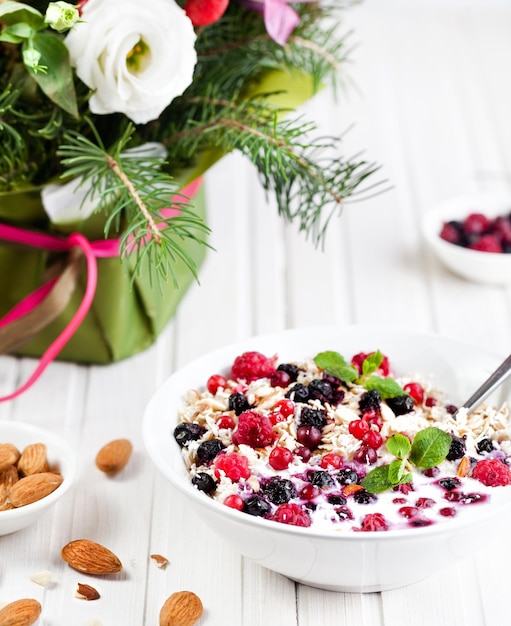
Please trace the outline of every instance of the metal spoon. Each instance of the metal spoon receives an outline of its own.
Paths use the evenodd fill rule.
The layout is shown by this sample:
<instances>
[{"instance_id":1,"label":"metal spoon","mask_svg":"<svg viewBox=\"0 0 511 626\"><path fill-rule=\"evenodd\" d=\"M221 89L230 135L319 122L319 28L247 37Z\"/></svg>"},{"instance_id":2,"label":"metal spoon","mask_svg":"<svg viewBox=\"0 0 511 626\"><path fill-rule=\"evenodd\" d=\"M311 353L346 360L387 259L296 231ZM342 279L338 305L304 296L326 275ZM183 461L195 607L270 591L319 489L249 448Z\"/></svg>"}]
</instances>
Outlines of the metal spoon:
<instances>
[{"instance_id":1,"label":"metal spoon","mask_svg":"<svg viewBox=\"0 0 511 626\"><path fill-rule=\"evenodd\" d=\"M460 406L454 415L454 418L460 410L464 409L469 413L473 410L511 375L511 355L509 355L502 363L489 377L470 397L461 407Z\"/></svg>"}]
</instances>

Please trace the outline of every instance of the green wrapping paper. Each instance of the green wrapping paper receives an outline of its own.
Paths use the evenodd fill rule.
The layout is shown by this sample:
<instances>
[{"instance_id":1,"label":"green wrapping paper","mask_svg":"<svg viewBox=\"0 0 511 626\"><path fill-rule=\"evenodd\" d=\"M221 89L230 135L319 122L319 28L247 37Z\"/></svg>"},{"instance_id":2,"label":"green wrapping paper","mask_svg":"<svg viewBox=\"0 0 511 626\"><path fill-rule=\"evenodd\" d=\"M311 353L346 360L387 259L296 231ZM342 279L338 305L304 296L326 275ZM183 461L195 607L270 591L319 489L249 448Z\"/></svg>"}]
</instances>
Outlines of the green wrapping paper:
<instances>
[{"instance_id":1,"label":"green wrapping paper","mask_svg":"<svg viewBox=\"0 0 511 626\"><path fill-rule=\"evenodd\" d=\"M108 364L128 357L149 347L156 339L174 313L181 299L194 279L191 273L184 263L179 260L174 266L179 288L175 288L172 278L161 289L151 284L148 266L134 276L132 263L121 263L120 258L101 258L96 260L98 265L98 280L93 304L82 324L58 356L59 359L84 363ZM0 318L4 315L26 296L44 283L43 275L48 266L55 258L55 253L0 242ZM84 265L75 290L69 303L61 315L29 342L14 352L19 355L39 357L62 331L74 315L83 297L86 281L86 269ZM206 248L195 242L187 242L187 251L199 268L205 258ZM204 190L202 186L193 199L196 212L205 219ZM11 224L26 228L35 227L41 223L34 206L30 210L35 221L33 225L23 220ZM5 197L0 199L0 206L6 208ZM86 235L88 228L81 228Z\"/></svg>"}]
</instances>

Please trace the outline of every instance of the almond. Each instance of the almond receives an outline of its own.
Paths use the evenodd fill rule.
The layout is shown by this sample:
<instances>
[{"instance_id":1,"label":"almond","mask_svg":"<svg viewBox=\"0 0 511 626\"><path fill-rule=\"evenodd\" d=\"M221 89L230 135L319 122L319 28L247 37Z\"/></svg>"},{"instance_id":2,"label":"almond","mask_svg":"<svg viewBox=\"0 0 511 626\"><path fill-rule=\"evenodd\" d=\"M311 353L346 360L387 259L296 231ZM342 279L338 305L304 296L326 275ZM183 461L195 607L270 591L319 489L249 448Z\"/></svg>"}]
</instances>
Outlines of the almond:
<instances>
[{"instance_id":1,"label":"almond","mask_svg":"<svg viewBox=\"0 0 511 626\"><path fill-rule=\"evenodd\" d=\"M4 511L7 510L15 508L10 501L9 496L9 489L4 485L0 484L0 511Z\"/></svg>"},{"instance_id":2,"label":"almond","mask_svg":"<svg viewBox=\"0 0 511 626\"><path fill-rule=\"evenodd\" d=\"M75 595L77 598L82 599L89 601L96 600L100 598L100 594L95 588L91 586L86 584L78 583L76 588Z\"/></svg>"},{"instance_id":3,"label":"almond","mask_svg":"<svg viewBox=\"0 0 511 626\"><path fill-rule=\"evenodd\" d=\"M47 454L46 444L41 443L34 443L26 446L23 450L17 464L18 471L21 476L25 476L48 471Z\"/></svg>"},{"instance_id":4,"label":"almond","mask_svg":"<svg viewBox=\"0 0 511 626\"><path fill-rule=\"evenodd\" d=\"M110 475L116 474L126 466L132 454L132 445L130 441L126 439L117 439L108 443L100 449L96 457L96 466L102 471Z\"/></svg>"},{"instance_id":5,"label":"almond","mask_svg":"<svg viewBox=\"0 0 511 626\"><path fill-rule=\"evenodd\" d=\"M8 467L16 464L21 455L18 449L13 444L9 443L2 443L0 446L0 471L2 471Z\"/></svg>"},{"instance_id":6,"label":"almond","mask_svg":"<svg viewBox=\"0 0 511 626\"><path fill-rule=\"evenodd\" d=\"M457 471L457 476L461 477L465 477L469 475L471 470L471 465L470 461L468 457L464 456L461 460L458 466Z\"/></svg>"},{"instance_id":7,"label":"almond","mask_svg":"<svg viewBox=\"0 0 511 626\"><path fill-rule=\"evenodd\" d=\"M151 554L150 556L155 562L158 567L162 569L165 569L169 562L169 560L165 557L159 554Z\"/></svg>"},{"instance_id":8,"label":"almond","mask_svg":"<svg viewBox=\"0 0 511 626\"><path fill-rule=\"evenodd\" d=\"M7 605L0 610L0 624L3 626L29 626L35 623L38 619L42 610L41 604L36 599L19 599Z\"/></svg>"},{"instance_id":9,"label":"almond","mask_svg":"<svg viewBox=\"0 0 511 626\"><path fill-rule=\"evenodd\" d=\"M63 481L62 475L51 472L44 472L23 477L12 486L9 492L9 498L14 507L18 508L40 500L51 493L60 486Z\"/></svg>"},{"instance_id":10,"label":"almond","mask_svg":"<svg viewBox=\"0 0 511 626\"><path fill-rule=\"evenodd\" d=\"M72 541L62 548L61 555L63 559L73 568L81 572L94 575L112 574L118 572L122 569L122 563L115 554L105 547L95 542L85 539L80 539Z\"/></svg>"},{"instance_id":11,"label":"almond","mask_svg":"<svg viewBox=\"0 0 511 626\"><path fill-rule=\"evenodd\" d=\"M203 606L199 597L191 591L181 591L173 594L166 600L160 611L159 621L161 626L193 626L200 618L203 612Z\"/></svg>"},{"instance_id":12,"label":"almond","mask_svg":"<svg viewBox=\"0 0 511 626\"><path fill-rule=\"evenodd\" d=\"M4 486L6 489L10 489L14 483L15 483L19 480L18 471L15 466L12 465L0 472L0 486Z\"/></svg>"}]
</instances>

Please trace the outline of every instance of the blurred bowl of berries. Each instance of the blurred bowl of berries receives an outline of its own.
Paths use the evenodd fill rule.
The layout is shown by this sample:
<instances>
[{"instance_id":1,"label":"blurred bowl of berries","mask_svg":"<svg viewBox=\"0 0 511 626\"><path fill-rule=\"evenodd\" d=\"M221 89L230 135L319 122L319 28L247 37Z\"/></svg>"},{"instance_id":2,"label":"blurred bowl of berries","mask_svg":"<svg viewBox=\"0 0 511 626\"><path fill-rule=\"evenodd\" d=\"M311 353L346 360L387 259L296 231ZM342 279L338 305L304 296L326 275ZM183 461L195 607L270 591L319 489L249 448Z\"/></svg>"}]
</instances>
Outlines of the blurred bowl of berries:
<instances>
[{"instance_id":1,"label":"blurred bowl of berries","mask_svg":"<svg viewBox=\"0 0 511 626\"><path fill-rule=\"evenodd\" d=\"M473 553L482 541L505 541L511 519L511 434L507 427L510 386L503 385L473 414L453 413L502 361L502 356L472 345L436 335L358 326L296 329L253 338L208 353L177 371L157 390L146 407L143 420L144 443L151 460L170 484L169 496L189 514L200 516L206 533L212 531L241 555L300 583L331 591L368 592L387 590L414 583Z\"/></svg>"},{"instance_id":2,"label":"blurred bowl of berries","mask_svg":"<svg viewBox=\"0 0 511 626\"><path fill-rule=\"evenodd\" d=\"M452 271L466 279L482 284L497 285L511 284L511 194L482 193L453 198L434 207L425 214L422 225L425 238L441 262Z\"/></svg>"}]
</instances>

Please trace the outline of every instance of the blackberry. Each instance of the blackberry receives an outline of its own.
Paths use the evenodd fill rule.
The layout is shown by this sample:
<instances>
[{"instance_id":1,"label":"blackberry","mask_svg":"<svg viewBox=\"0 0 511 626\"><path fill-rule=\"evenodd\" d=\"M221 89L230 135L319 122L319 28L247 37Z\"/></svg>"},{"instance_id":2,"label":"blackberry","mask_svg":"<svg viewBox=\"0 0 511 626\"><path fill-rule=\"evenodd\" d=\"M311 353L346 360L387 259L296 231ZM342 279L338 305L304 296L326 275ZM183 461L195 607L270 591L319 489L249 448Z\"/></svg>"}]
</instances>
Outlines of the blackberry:
<instances>
[{"instance_id":1,"label":"blackberry","mask_svg":"<svg viewBox=\"0 0 511 626\"><path fill-rule=\"evenodd\" d=\"M217 483L210 475L205 472L199 472L193 477L191 482L196 488L205 493L210 494L216 490Z\"/></svg>"},{"instance_id":2,"label":"blackberry","mask_svg":"<svg viewBox=\"0 0 511 626\"><path fill-rule=\"evenodd\" d=\"M262 487L262 490L267 499L274 504L280 505L289 502L290 499L296 497L297 493L293 484L290 480L274 477Z\"/></svg>"},{"instance_id":3,"label":"blackberry","mask_svg":"<svg viewBox=\"0 0 511 626\"><path fill-rule=\"evenodd\" d=\"M335 481L333 477L326 471L320 470L308 472L307 476L308 480L314 485L321 487L335 487Z\"/></svg>"},{"instance_id":4,"label":"blackberry","mask_svg":"<svg viewBox=\"0 0 511 626\"><path fill-rule=\"evenodd\" d=\"M359 408L362 413L371 409L379 409L381 402L381 398L380 393L376 390L370 390L372 391L367 391L362 394L359 401Z\"/></svg>"},{"instance_id":5,"label":"blackberry","mask_svg":"<svg viewBox=\"0 0 511 626\"><path fill-rule=\"evenodd\" d=\"M354 500L359 504L369 504L377 500L377 496L374 494L367 491L363 489L354 493Z\"/></svg>"},{"instance_id":6,"label":"blackberry","mask_svg":"<svg viewBox=\"0 0 511 626\"><path fill-rule=\"evenodd\" d=\"M411 412L414 408L414 402L412 397L406 394L386 399L387 404L392 410L396 416L405 414Z\"/></svg>"},{"instance_id":7,"label":"blackberry","mask_svg":"<svg viewBox=\"0 0 511 626\"><path fill-rule=\"evenodd\" d=\"M492 440L488 438L485 438L476 443L476 449L479 454L487 453L491 452L495 449L494 448Z\"/></svg>"},{"instance_id":8,"label":"blackberry","mask_svg":"<svg viewBox=\"0 0 511 626\"><path fill-rule=\"evenodd\" d=\"M456 436L452 436L452 439L449 451L446 457L447 460L452 461L459 459L463 457L466 451L466 446L464 440Z\"/></svg>"},{"instance_id":9,"label":"blackberry","mask_svg":"<svg viewBox=\"0 0 511 626\"><path fill-rule=\"evenodd\" d=\"M317 505L315 503L311 502L307 502L304 506L308 509L312 511L314 511L317 509Z\"/></svg>"},{"instance_id":10,"label":"blackberry","mask_svg":"<svg viewBox=\"0 0 511 626\"><path fill-rule=\"evenodd\" d=\"M228 404L229 410L234 410L235 414L238 416L245 411L249 410L251 408L247 398L244 394L235 392L230 395L228 400Z\"/></svg>"},{"instance_id":11,"label":"blackberry","mask_svg":"<svg viewBox=\"0 0 511 626\"><path fill-rule=\"evenodd\" d=\"M299 373L299 369L297 365L289 363L281 363L277 368L277 370L280 370L285 372L289 375L291 382L296 382Z\"/></svg>"},{"instance_id":12,"label":"blackberry","mask_svg":"<svg viewBox=\"0 0 511 626\"><path fill-rule=\"evenodd\" d=\"M433 524L433 521L429 519L425 518L414 518L409 521L408 524L413 527L425 527Z\"/></svg>"},{"instance_id":13,"label":"blackberry","mask_svg":"<svg viewBox=\"0 0 511 626\"><path fill-rule=\"evenodd\" d=\"M313 379L308 386L309 395L309 399L314 400L318 400L322 403L331 402L333 396L333 392L331 384L327 380L317 379Z\"/></svg>"},{"instance_id":14,"label":"blackberry","mask_svg":"<svg viewBox=\"0 0 511 626\"><path fill-rule=\"evenodd\" d=\"M194 423L179 423L174 430L173 435L176 441L180 447L184 447L188 442L198 440L204 434L205 430L203 427L198 424Z\"/></svg>"},{"instance_id":15,"label":"blackberry","mask_svg":"<svg viewBox=\"0 0 511 626\"><path fill-rule=\"evenodd\" d=\"M336 509L336 514L338 518L342 521L349 520L353 520L354 516L352 512L349 508L345 506L342 506L338 509Z\"/></svg>"},{"instance_id":16,"label":"blackberry","mask_svg":"<svg viewBox=\"0 0 511 626\"><path fill-rule=\"evenodd\" d=\"M221 451L225 449L225 445L221 441L217 439L212 439L207 441L202 442L197 449L197 455L199 459L202 464L208 463L214 459Z\"/></svg>"},{"instance_id":17,"label":"blackberry","mask_svg":"<svg viewBox=\"0 0 511 626\"><path fill-rule=\"evenodd\" d=\"M357 473L353 470L348 468L340 469L337 475L337 480L341 486L342 485L357 484L359 481L359 477Z\"/></svg>"},{"instance_id":18,"label":"blackberry","mask_svg":"<svg viewBox=\"0 0 511 626\"><path fill-rule=\"evenodd\" d=\"M334 505L344 505L347 503L347 499L343 496L338 494L332 494L327 497L327 499L328 503Z\"/></svg>"},{"instance_id":19,"label":"blackberry","mask_svg":"<svg viewBox=\"0 0 511 626\"><path fill-rule=\"evenodd\" d=\"M262 517L269 514L271 510L271 505L262 497L257 495L253 495L248 498L244 501L243 511L251 515L256 516L260 516Z\"/></svg>"},{"instance_id":20,"label":"blackberry","mask_svg":"<svg viewBox=\"0 0 511 626\"><path fill-rule=\"evenodd\" d=\"M301 412L299 421L301 426L313 426L317 429L322 430L326 424L326 411L322 409L315 409L308 407L304 407Z\"/></svg>"},{"instance_id":21,"label":"blackberry","mask_svg":"<svg viewBox=\"0 0 511 626\"><path fill-rule=\"evenodd\" d=\"M452 477L446 477L448 478L443 478L438 481L438 484L442 487L448 491L452 491L453 490L461 484L461 482L458 478Z\"/></svg>"},{"instance_id":22,"label":"blackberry","mask_svg":"<svg viewBox=\"0 0 511 626\"><path fill-rule=\"evenodd\" d=\"M300 383L296 383L286 394L286 398L288 398L296 402L306 403L309 398L309 393L307 387Z\"/></svg>"}]
</instances>

